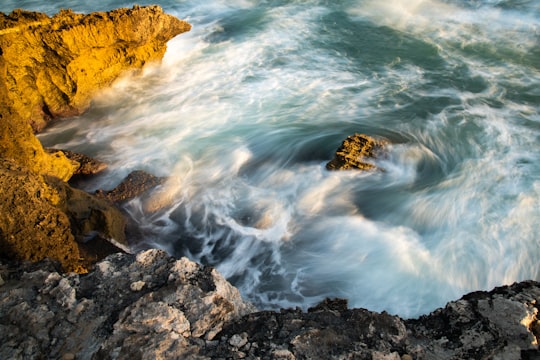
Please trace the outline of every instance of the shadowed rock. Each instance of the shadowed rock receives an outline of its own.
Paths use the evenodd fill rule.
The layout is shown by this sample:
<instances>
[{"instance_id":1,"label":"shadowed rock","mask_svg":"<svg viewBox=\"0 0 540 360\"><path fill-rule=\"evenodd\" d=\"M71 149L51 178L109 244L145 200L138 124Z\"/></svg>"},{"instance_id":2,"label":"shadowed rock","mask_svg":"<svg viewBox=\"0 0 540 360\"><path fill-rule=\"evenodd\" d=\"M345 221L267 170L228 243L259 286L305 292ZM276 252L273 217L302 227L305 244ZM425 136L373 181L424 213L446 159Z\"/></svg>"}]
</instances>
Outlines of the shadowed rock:
<instances>
[{"instance_id":1,"label":"shadowed rock","mask_svg":"<svg viewBox=\"0 0 540 360\"><path fill-rule=\"evenodd\" d=\"M113 202L120 203L127 201L134 198L159 185L163 184L166 179L161 177L157 177L144 171L138 170L132 172L116 187L110 191L100 190L96 190L96 196L107 199Z\"/></svg>"}]
</instances>

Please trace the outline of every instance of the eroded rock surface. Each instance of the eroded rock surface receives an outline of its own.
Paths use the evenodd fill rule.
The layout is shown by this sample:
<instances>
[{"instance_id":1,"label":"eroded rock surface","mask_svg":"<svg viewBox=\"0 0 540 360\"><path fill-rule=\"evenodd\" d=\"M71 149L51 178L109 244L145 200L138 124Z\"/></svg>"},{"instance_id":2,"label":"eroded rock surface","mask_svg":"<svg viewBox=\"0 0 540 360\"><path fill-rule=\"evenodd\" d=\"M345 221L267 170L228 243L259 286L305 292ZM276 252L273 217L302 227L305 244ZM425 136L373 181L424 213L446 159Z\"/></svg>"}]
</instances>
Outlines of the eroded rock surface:
<instances>
[{"instance_id":1,"label":"eroded rock surface","mask_svg":"<svg viewBox=\"0 0 540 360\"><path fill-rule=\"evenodd\" d=\"M87 109L94 94L98 90L108 86L120 75L127 70L140 68L147 63L161 59L166 49L166 43L176 35L190 30L191 26L187 23L163 12L159 6L140 7L136 6L131 9L119 9L107 12L98 12L85 15L65 10L50 18L43 14L18 10L8 15L0 14L0 44L6 67L5 81L9 90L8 96L19 115L30 122L35 131L42 129L49 118L62 117L76 115Z\"/></svg>"},{"instance_id":2,"label":"eroded rock surface","mask_svg":"<svg viewBox=\"0 0 540 360\"><path fill-rule=\"evenodd\" d=\"M98 259L108 252L127 248L121 213L109 202L71 188L66 184L54 180L67 181L75 174L99 171L102 166L61 151L45 151L33 132L41 130L49 119L79 114L88 108L95 93L108 86L119 76L127 71L135 71L147 64L161 59L166 49L166 43L175 36L190 29L190 24L164 13L159 6L135 7L131 9L121 9L101 13L79 14L66 10L52 17L40 13L17 10L8 15L0 13L0 160L0 180L7 185L2 188L2 218L0 222L0 256L6 258L38 260L48 256L58 259L67 270L81 269L78 264L91 258ZM112 245L101 242L96 246L89 238L111 239Z\"/></svg>"},{"instance_id":3,"label":"eroded rock surface","mask_svg":"<svg viewBox=\"0 0 540 360\"><path fill-rule=\"evenodd\" d=\"M184 258L176 260L159 250L148 250L137 255L119 254L111 255L96 265L94 270L86 275L57 273L50 263L10 269L6 266L0 266L0 274L4 282L0 289L0 359L33 359L70 357L78 359L115 359L204 358L205 342L211 342L221 330L224 323L253 311L252 305L243 301L238 291L213 269L199 265Z\"/></svg>"},{"instance_id":4,"label":"eroded rock surface","mask_svg":"<svg viewBox=\"0 0 540 360\"><path fill-rule=\"evenodd\" d=\"M0 358L13 359L65 358L88 359L147 359L168 358L181 359L386 359L400 360L411 359L538 359L540 283L529 281L497 288L489 292L475 292L417 319L406 320L389 314L348 308L346 300L327 300L305 312L299 309L256 312L252 305L243 301L238 291L211 267L204 267L184 258L177 260L158 250L148 250L137 255L115 254L98 263L88 275L60 274L52 262L18 266L0 265Z\"/></svg>"},{"instance_id":5,"label":"eroded rock surface","mask_svg":"<svg viewBox=\"0 0 540 360\"><path fill-rule=\"evenodd\" d=\"M346 170L350 169L369 170L375 170L377 168L373 161L381 151L385 143L385 142L363 134L356 134L346 138L337 150L333 159L325 165L328 170Z\"/></svg>"}]
</instances>

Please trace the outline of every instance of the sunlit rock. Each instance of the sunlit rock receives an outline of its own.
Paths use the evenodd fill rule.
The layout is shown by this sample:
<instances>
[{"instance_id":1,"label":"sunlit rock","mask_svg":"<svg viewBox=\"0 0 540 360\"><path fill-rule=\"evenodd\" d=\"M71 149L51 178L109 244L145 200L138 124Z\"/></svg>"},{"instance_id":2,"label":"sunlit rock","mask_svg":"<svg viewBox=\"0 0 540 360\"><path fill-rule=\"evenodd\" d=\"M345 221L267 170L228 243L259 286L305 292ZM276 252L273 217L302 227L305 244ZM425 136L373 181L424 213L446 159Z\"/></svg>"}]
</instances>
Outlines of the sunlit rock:
<instances>
[{"instance_id":1,"label":"sunlit rock","mask_svg":"<svg viewBox=\"0 0 540 360\"><path fill-rule=\"evenodd\" d=\"M378 140L363 134L356 134L346 138L337 150L333 159L325 165L328 170L346 170L350 169L369 170L374 170L378 168L373 162L373 161L381 151L386 142L381 140Z\"/></svg>"}]
</instances>

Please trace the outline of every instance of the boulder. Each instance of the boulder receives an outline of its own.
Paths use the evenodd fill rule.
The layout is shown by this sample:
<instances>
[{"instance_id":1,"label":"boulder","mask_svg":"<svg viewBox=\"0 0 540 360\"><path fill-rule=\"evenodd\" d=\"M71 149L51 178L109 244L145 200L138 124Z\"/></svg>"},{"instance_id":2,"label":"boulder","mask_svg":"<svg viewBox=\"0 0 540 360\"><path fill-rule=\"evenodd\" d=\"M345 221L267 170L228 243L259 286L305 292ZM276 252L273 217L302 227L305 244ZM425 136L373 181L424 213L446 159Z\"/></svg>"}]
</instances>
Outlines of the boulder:
<instances>
[{"instance_id":1,"label":"boulder","mask_svg":"<svg viewBox=\"0 0 540 360\"><path fill-rule=\"evenodd\" d=\"M346 170L350 169L369 170L373 170L377 169L377 166L373 164L373 160L378 156L386 143L385 141L376 139L363 134L356 134L346 138L337 150L333 159L325 165L328 170Z\"/></svg>"}]
</instances>

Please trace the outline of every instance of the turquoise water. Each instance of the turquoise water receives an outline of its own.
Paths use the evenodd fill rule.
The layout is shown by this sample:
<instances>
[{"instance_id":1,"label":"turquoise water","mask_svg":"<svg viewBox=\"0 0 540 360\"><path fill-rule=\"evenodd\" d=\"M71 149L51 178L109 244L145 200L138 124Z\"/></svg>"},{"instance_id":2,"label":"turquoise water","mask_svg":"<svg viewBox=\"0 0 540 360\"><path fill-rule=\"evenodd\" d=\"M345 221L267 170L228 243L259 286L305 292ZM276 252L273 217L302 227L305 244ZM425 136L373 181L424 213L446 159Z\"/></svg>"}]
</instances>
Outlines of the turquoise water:
<instances>
[{"instance_id":1,"label":"turquoise water","mask_svg":"<svg viewBox=\"0 0 540 360\"><path fill-rule=\"evenodd\" d=\"M91 110L82 116L57 123L40 136L43 144L84 152L110 164L109 173L85 185L88 190L113 187L132 170L143 169L171 180L150 196L129 202L125 209L140 223L142 234L135 248L155 246L215 266L260 308L307 307L327 296L348 298L350 305L412 317L429 312L466 293L526 279L540 280L540 114L540 3L536 1L290 1L210 0L201 4L197 1L157 1L166 11L193 23L193 30L170 41L164 62L148 67L142 75L119 80L113 88L98 95ZM378 161L385 173L327 172L324 166L344 138L356 132L389 139L388 155ZM85 12L132 5L122 1L107 1L89 5L76 1L58 1L46 5L39 1L3 1L0 11L21 7L53 13L64 6Z\"/></svg>"}]
</instances>

